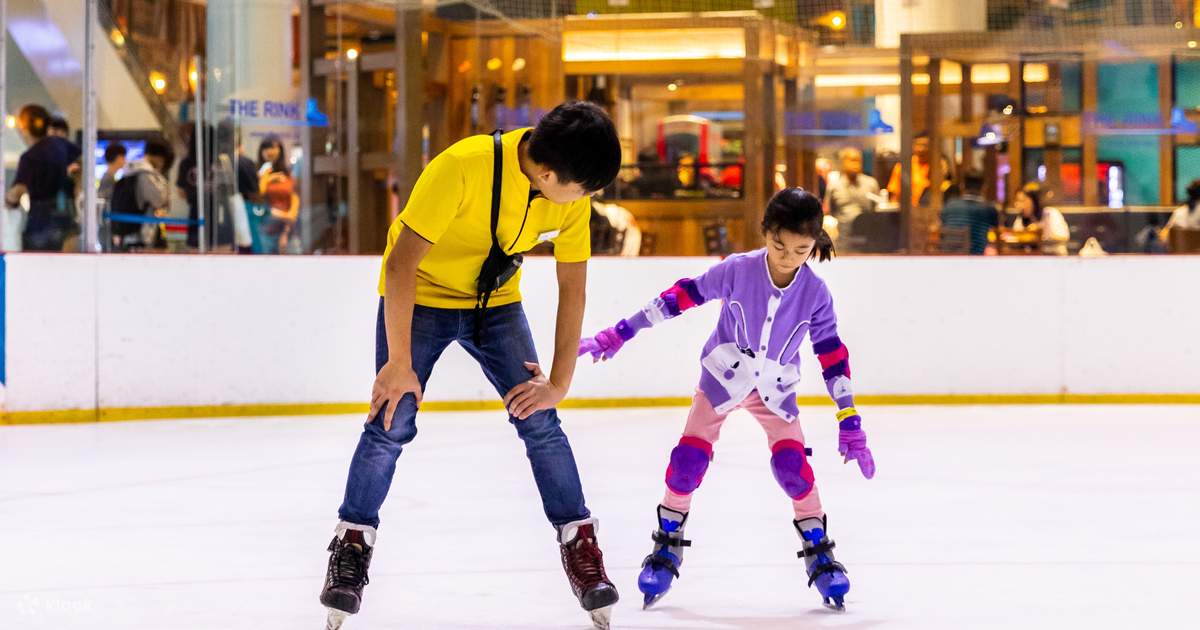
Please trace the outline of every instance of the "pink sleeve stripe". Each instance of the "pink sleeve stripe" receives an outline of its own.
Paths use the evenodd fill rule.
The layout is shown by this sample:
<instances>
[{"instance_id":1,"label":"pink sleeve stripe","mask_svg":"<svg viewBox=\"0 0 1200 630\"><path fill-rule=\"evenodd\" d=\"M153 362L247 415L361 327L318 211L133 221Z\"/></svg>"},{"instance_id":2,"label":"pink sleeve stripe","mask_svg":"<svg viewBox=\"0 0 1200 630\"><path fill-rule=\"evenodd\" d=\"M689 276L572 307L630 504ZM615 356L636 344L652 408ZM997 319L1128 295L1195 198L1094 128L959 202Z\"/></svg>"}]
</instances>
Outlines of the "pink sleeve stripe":
<instances>
[{"instance_id":1,"label":"pink sleeve stripe","mask_svg":"<svg viewBox=\"0 0 1200 630\"><path fill-rule=\"evenodd\" d=\"M848 349L843 345L839 345L836 349L830 352L818 355L818 358L823 369L827 369L832 366L844 360L848 360Z\"/></svg>"},{"instance_id":2,"label":"pink sleeve stripe","mask_svg":"<svg viewBox=\"0 0 1200 630\"><path fill-rule=\"evenodd\" d=\"M670 294L674 296L677 305L680 312L685 311L698 305L692 298L688 291L683 287L677 284L663 292L663 295Z\"/></svg>"}]
</instances>

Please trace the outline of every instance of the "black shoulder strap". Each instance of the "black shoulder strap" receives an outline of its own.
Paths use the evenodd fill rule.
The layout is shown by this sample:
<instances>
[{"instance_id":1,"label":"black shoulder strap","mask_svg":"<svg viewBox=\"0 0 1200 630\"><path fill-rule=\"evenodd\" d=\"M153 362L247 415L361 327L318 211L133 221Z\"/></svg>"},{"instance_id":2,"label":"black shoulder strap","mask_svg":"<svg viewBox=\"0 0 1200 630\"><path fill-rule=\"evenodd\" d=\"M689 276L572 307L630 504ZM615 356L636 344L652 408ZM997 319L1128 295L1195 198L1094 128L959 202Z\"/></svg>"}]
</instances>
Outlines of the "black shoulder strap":
<instances>
[{"instance_id":1,"label":"black shoulder strap","mask_svg":"<svg viewBox=\"0 0 1200 630\"><path fill-rule=\"evenodd\" d=\"M491 234L494 246L500 247L496 233L498 225L501 201L503 166L502 130L498 129L493 132L494 146L494 156L493 179L491 203Z\"/></svg>"}]
</instances>

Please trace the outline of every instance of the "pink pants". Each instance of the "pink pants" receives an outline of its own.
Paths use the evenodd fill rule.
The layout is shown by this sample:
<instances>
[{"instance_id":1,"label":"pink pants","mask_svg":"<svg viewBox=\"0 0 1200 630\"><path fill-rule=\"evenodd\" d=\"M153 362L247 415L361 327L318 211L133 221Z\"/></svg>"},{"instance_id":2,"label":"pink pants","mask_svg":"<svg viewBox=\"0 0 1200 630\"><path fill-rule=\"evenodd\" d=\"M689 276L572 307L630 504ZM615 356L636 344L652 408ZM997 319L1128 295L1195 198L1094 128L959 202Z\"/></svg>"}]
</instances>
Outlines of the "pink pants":
<instances>
[{"instance_id":1,"label":"pink pants","mask_svg":"<svg viewBox=\"0 0 1200 630\"><path fill-rule=\"evenodd\" d=\"M767 408L755 390L737 407L748 411L758 421L766 433L769 449L782 440L792 440L803 444L804 438L798 419L788 423ZM683 434L685 438L697 438L713 445L718 441L721 428L728 415L717 412L702 391L697 390ZM815 484L810 493L798 500L792 499L795 518L820 517L824 514ZM662 504L672 509L684 512L689 512L692 494L678 494L668 487Z\"/></svg>"}]
</instances>

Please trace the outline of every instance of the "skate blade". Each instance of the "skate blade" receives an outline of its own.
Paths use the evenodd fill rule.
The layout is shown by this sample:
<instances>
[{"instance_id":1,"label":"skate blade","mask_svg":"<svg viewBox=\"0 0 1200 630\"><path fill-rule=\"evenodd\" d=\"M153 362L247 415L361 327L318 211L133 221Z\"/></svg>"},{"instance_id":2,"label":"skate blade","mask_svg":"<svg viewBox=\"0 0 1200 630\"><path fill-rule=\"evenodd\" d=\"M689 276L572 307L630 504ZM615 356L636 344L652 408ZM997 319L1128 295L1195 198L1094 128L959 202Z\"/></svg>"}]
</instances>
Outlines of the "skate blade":
<instances>
[{"instance_id":1,"label":"skate blade","mask_svg":"<svg viewBox=\"0 0 1200 630\"><path fill-rule=\"evenodd\" d=\"M349 615L343 611L332 609L328 609L328 615L326 623L326 630L339 630Z\"/></svg>"},{"instance_id":2,"label":"skate blade","mask_svg":"<svg viewBox=\"0 0 1200 630\"><path fill-rule=\"evenodd\" d=\"M656 604L660 600L665 596L665 593L653 594L645 594L644 597L643 610L647 610Z\"/></svg>"},{"instance_id":3,"label":"skate blade","mask_svg":"<svg viewBox=\"0 0 1200 630\"><path fill-rule=\"evenodd\" d=\"M610 605L590 611L589 612L591 619L596 630L610 630L611 616L613 606Z\"/></svg>"},{"instance_id":4,"label":"skate blade","mask_svg":"<svg viewBox=\"0 0 1200 630\"><path fill-rule=\"evenodd\" d=\"M824 606L833 611L840 613L844 613L845 611L844 598L840 597L828 598L824 599Z\"/></svg>"}]
</instances>

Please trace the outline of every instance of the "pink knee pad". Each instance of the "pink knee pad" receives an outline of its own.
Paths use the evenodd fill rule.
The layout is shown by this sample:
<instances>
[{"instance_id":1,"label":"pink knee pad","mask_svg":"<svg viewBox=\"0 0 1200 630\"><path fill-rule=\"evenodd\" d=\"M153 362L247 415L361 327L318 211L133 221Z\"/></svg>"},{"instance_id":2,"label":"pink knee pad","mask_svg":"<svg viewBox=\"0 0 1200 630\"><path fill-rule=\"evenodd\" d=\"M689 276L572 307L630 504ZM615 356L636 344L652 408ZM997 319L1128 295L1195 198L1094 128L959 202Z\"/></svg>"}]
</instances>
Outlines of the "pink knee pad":
<instances>
[{"instance_id":1,"label":"pink knee pad","mask_svg":"<svg viewBox=\"0 0 1200 630\"><path fill-rule=\"evenodd\" d=\"M665 480L667 485L674 494L686 495L691 494L700 484L712 457L712 444L702 439L688 436L683 436L676 447L672 450Z\"/></svg>"},{"instance_id":2,"label":"pink knee pad","mask_svg":"<svg viewBox=\"0 0 1200 630\"><path fill-rule=\"evenodd\" d=\"M781 440L773 445L771 463L772 471L777 482L793 500L800 500L807 496L813 489L815 480L813 470L807 461L806 450L803 444L795 440Z\"/></svg>"}]
</instances>

